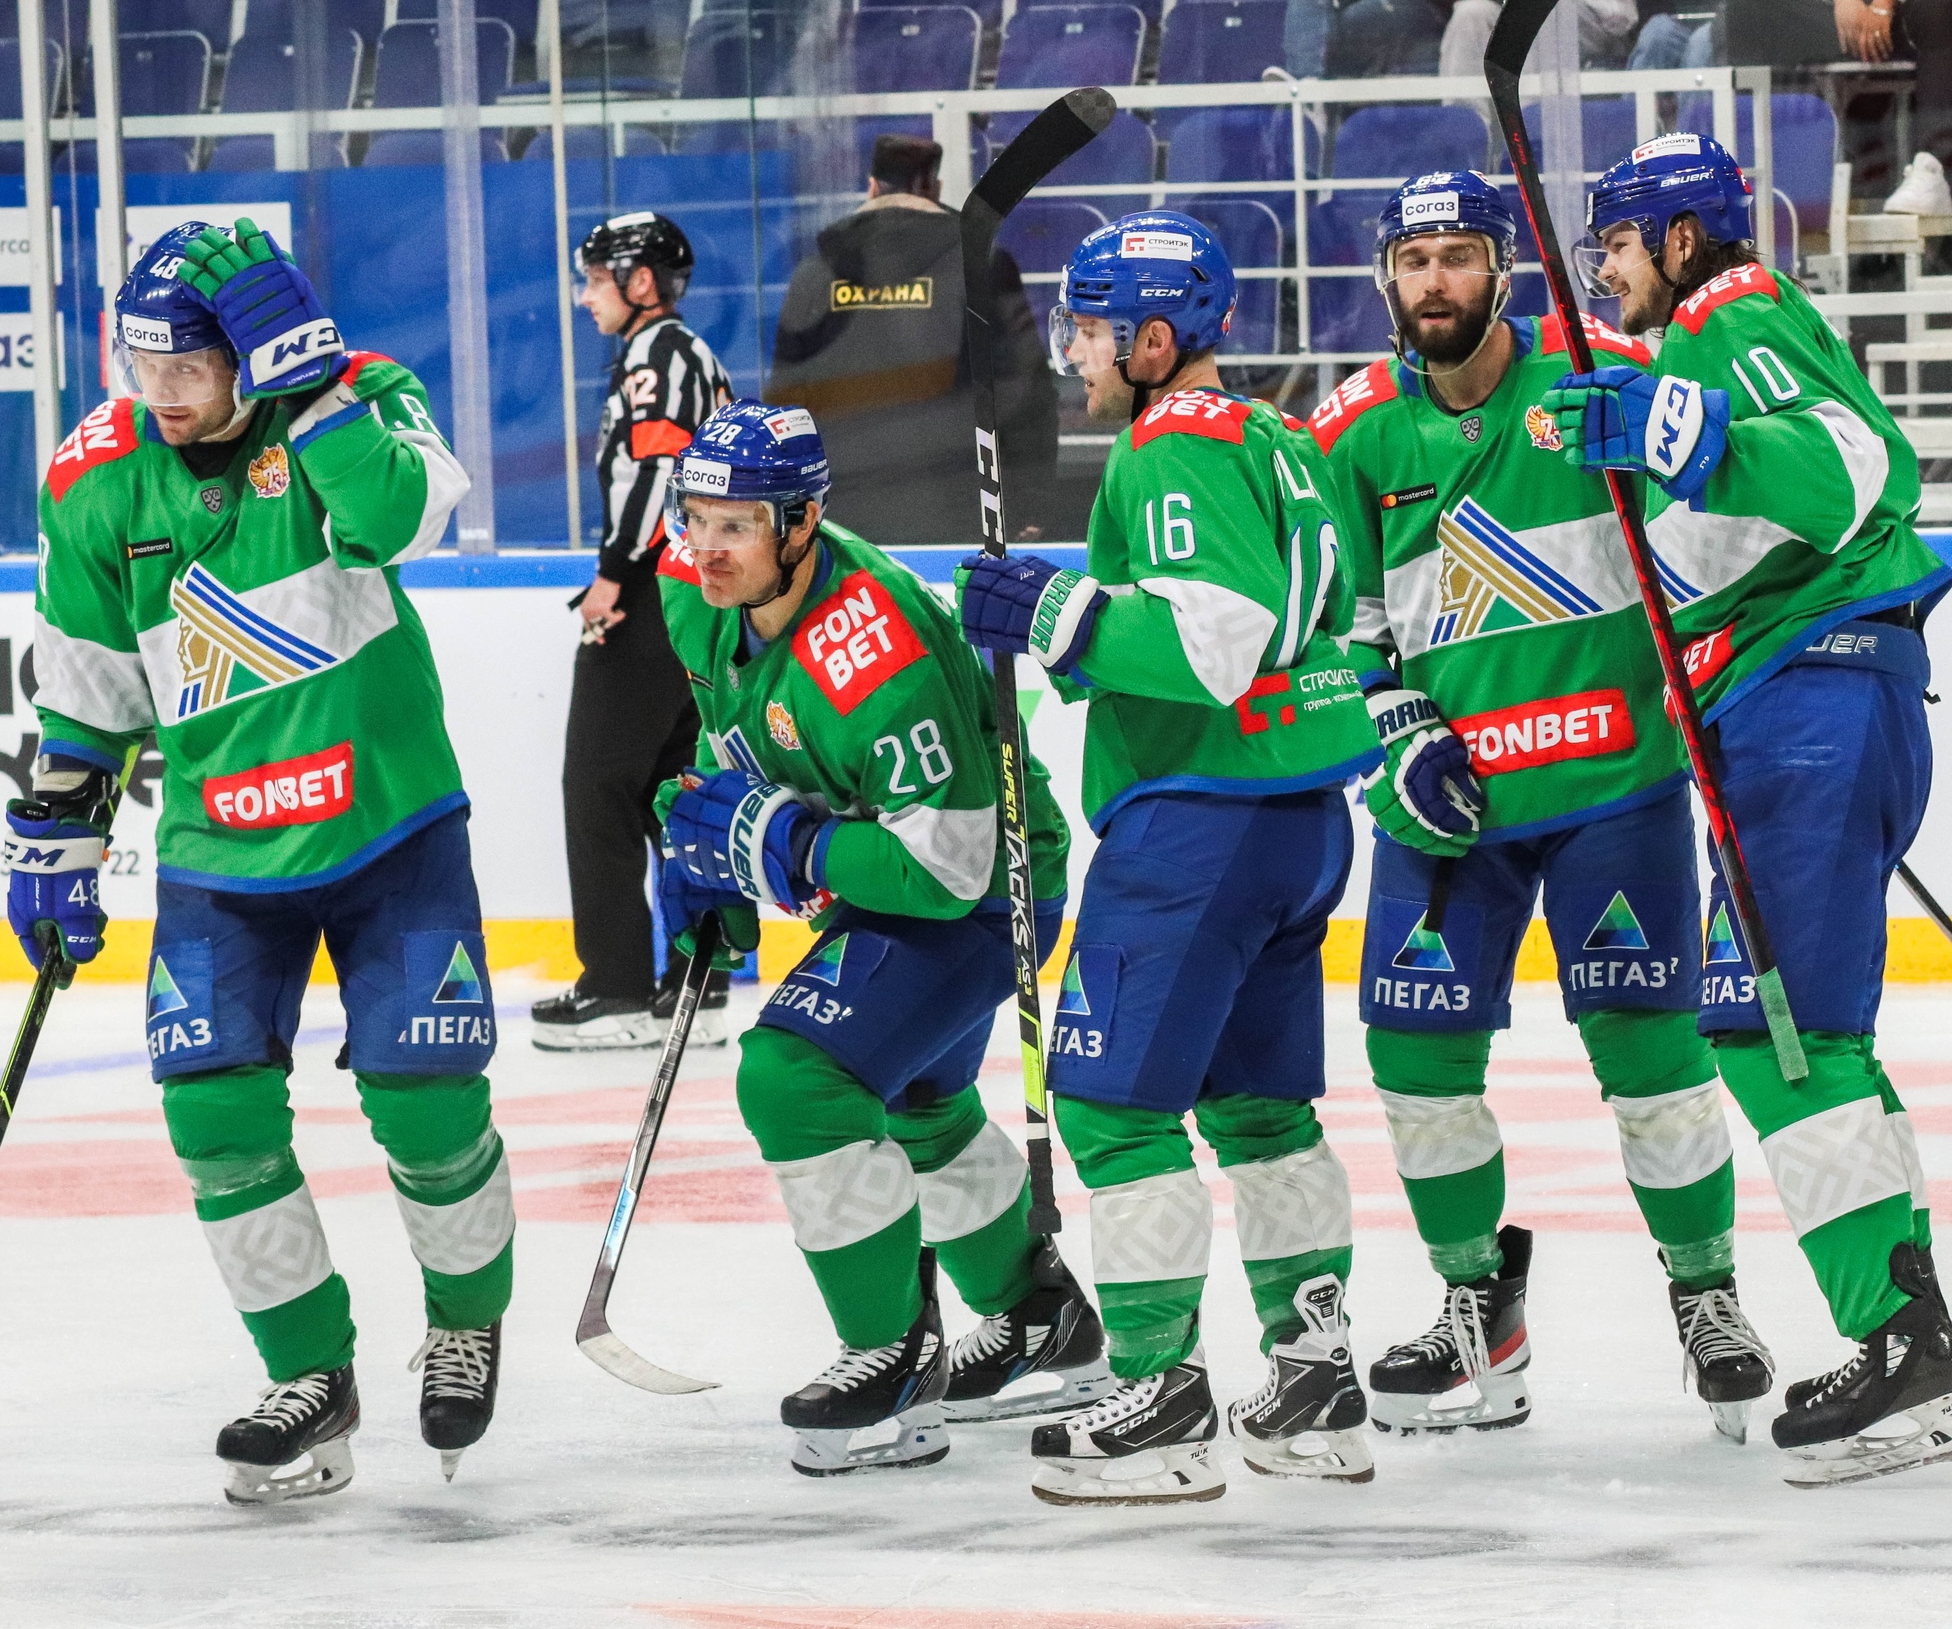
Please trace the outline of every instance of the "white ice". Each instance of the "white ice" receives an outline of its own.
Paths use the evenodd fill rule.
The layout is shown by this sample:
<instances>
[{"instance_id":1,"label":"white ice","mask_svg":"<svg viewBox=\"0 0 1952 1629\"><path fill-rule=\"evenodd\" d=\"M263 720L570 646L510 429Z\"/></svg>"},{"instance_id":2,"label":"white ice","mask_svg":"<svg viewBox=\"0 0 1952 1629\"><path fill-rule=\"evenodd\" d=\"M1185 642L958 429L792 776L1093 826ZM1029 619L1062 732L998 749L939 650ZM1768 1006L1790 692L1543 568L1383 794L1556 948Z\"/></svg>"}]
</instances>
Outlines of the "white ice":
<instances>
[{"instance_id":1,"label":"white ice","mask_svg":"<svg viewBox=\"0 0 1952 1629\"><path fill-rule=\"evenodd\" d=\"M498 1419L449 1487L417 1434L408 1359L423 1332L416 1273L349 1078L331 1068L342 1030L334 991L311 993L293 1083L299 1149L355 1303L364 1412L354 1485L342 1496L268 1513L228 1509L211 1447L216 1428L251 1402L262 1372L210 1264L144 1068L138 990L82 987L60 996L0 1164L0 1615L8 1629L173 1625L381 1626L626 1625L664 1629L1156 1629L1169 1626L1941 1624L1952 1620L1952 1466L1824 1494L1786 1488L1761 1405L1746 1449L1716 1438L1702 1403L1685 1393L1662 1277L1625 1187L1611 1121L1550 988L1527 988L1496 1051L1491 1099L1507 1139L1511 1218L1539 1229L1530 1298L1535 1414L1523 1428L1459 1440L1375 1440L1379 1476L1365 1487L1282 1484L1248 1474L1223 1438L1230 1490L1219 1503L1144 1512L1054 1511L1029 1495L1026 1423L955 1428L949 1459L933 1469L814 1482L791 1473L776 1403L832 1357L833 1339L731 1096L734 1047L688 1061L612 1308L618 1330L650 1358L723 1383L696 1398L661 1398L623 1387L578 1355L571 1336L652 1056L550 1057L530 1048L524 1011L536 990L506 979L496 1116L511 1149L522 1228ZM1359 1365L1431 1322L1439 1299L1395 1181L1346 986L1331 989L1330 1092L1322 1113L1356 1188L1358 1238L1352 1299ZM1756 1144L1730 1106L1739 1181L1738 1267L1743 1300L1791 1380L1846 1355L1778 1212ZM1952 1173L1952 1068L1943 1048L1945 990L1911 989L1887 997L1882 1050L1916 1117L1928 1171ZM1222 1187L1206 1342L1223 1401L1259 1383L1254 1329ZM1000 1028L983 1089L992 1114L1016 1126L1014 1049ZM1066 1256L1087 1277L1089 1224L1076 1180L1064 1166ZM25 990L0 1000L9 1033Z\"/></svg>"}]
</instances>

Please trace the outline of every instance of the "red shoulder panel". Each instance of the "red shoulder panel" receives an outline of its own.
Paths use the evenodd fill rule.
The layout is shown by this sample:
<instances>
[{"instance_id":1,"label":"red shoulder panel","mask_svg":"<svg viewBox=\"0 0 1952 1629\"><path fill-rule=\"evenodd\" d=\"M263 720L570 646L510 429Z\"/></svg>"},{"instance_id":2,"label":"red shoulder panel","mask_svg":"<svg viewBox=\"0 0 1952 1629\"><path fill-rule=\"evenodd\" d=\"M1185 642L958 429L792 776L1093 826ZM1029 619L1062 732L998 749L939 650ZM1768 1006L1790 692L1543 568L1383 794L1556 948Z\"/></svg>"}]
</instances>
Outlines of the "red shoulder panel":
<instances>
[{"instance_id":1,"label":"red shoulder panel","mask_svg":"<svg viewBox=\"0 0 1952 1629\"><path fill-rule=\"evenodd\" d=\"M51 496L58 504L77 480L90 469L130 454L140 445L133 418L135 398L121 397L101 404L85 416L59 446L45 477Z\"/></svg>"},{"instance_id":2,"label":"red shoulder panel","mask_svg":"<svg viewBox=\"0 0 1952 1629\"><path fill-rule=\"evenodd\" d=\"M385 363L398 365L394 359L381 353L355 350L346 353L346 367L340 378L349 384L355 380L360 372L367 366L374 363Z\"/></svg>"},{"instance_id":3,"label":"red shoulder panel","mask_svg":"<svg viewBox=\"0 0 1952 1629\"><path fill-rule=\"evenodd\" d=\"M929 653L888 589L864 568L844 577L833 593L806 613L793 639L793 653L838 712L845 717L886 681Z\"/></svg>"},{"instance_id":4,"label":"red shoulder panel","mask_svg":"<svg viewBox=\"0 0 1952 1629\"><path fill-rule=\"evenodd\" d=\"M1132 427L1132 445L1135 450L1166 433L1187 433L1240 445L1244 444L1243 426L1252 411L1252 402L1235 400L1208 390L1187 390L1173 393L1152 404Z\"/></svg>"},{"instance_id":5,"label":"red shoulder panel","mask_svg":"<svg viewBox=\"0 0 1952 1629\"><path fill-rule=\"evenodd\" d=\"M1342 433L1364 412L1374 405L1396 398L1399 392L1387 359L1379 359L1347 378L1309 416L1308 425L1323 453L1330 453Z\"/></svg>"},{"instance_id":6,"label":"red shoulder panel","mask_svg":"<svg viewBox=\"0 0 1952 1629\"><path fill-rule=\"evenodd\" d=\"M1765 295L1772 300L1780 301L1780 292L1773 274L1759 263L1748 263L1732 268L1712 279L1676 308L1673 319L1691 335L1699 335L1712 313L1721 306L1751 295Z\"/></svg>"},{"instance_id":7,"label":"red shoulder panel","mask_svg":"<svg viewBox=\"0 0 1952 1629\"><path fill-rule=\"evenodd\" d=\"M1622 333L1588 313L1581 313L1582 324L1589 346L1594 350L1623 356L1643 366L1652 367L1653 354L1643 343ZM1564 353L1568 348L1561 320L1556 313L1540 318L1540 341L1542 354Z\"/></svg>"},{"instance_id":8,"label":"red shoulder panel","mask_svg":"<svg viewBox=\"0 0 1952 1629\"><path fill-rule=\"evenodd\" d=\"M701 583L694 556L684 538L675 536L667 541L661 552L656 575L671 577L698 587Z\"/></svg>"}]
</instances>

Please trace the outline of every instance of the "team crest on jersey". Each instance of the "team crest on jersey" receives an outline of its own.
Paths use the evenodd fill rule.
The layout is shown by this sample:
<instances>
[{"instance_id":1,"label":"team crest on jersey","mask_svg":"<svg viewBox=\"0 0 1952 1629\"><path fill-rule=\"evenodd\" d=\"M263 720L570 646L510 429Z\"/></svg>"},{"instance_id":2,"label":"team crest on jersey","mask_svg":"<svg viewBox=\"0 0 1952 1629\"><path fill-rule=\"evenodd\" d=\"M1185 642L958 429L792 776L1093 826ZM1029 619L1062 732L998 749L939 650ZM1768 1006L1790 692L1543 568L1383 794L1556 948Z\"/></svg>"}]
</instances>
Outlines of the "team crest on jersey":
<instances>
[{"instance_id":1,"label":"team crest on jersey","mask_svg":"<svg viewBox=\"0 0 1952 1629\"><path fill-rule=\"evenodd\" d=\"M282 444L274 444L262 450L247 466L247 475L258 497L262 499L273 499L283 495L290 487L290 469L287 451Z\"/></svg>"},{"instance_id":2,"label":"team crest on jersey","mask_svg":"<svg viewBox=\"0 0 1952 1629\"><path fill-rule=\"evenodd\" d=\"M341 657L288 631L243 602L199 562L193 562L183 577L171 583L170 600L178 618L177 655L183 683L175 715L179 721L259 689L290 682L335 666Z\"/></svg>"},{"instance_id":3,"label":"team crest on jersey","mask_svg":"<svg viewBox=\"0 0 1952 1629\"><path fill-rule=\"evenodd\" d=\"M1455 966L1441 933L1426 926L1425 916L1420 914L1417 922L1392 960L1392 966L1399 969L1439 972L1455 972Z\"/></svg>"},{"instance_id":4,"label":"team crest on jersey","mask_svg":"<svg viewBox=\"0 0 1952 1629\"><path fill-rule=\"evenodd\" d=\"M766 717L769 733L781 748L788 751L800 751L801 743L796 723L790 711L777 699L768 700L766 708Z\"/></svg>"},{"instance_id":5,"label":"team crest on jersey","mask_svg":"<svg viewBox=\"0 0 1952 1629\"><path fill-rule=\"evenodd\" d=\"M1473 414L1463 418L1459 423L1460 432L1467 443L1475 444L1480 440L1483 432L1483 420L1481 415Z\"/></svg>"},{"instance_id":6,"label":"team crest on jersey","mask_svg":"<svg viewBox=\"0 0 1952 1629\"><path fill-rule=\"evenodd\" d=\"M1534 449L1558 451L1563 449L1563 443L1556 419L1539 404L1533 404L1527 408L1524 417L1524 424Z\"/></svg>"},{"instance_id":7,"label":"team crest on jersey","mask_svg":"<svg viewBox=\"0 0 1952 1629\"><path fill-rule=\"evenodd\" d=\"M1468 496L1438 521L1441 544L1439 606L1431 628L1430 643L1433 647L1504 627L1542 623L1600 613L1602 606L1528 548L1475 500Z\"/></svg>"},{"instance_id":8,"label":"team crest on jersey","mask_svg":"<svg viewBox=\"0 0 1952 1629\"><path fill-rule=\"evenodd\" d=\"M220 486L208 486L200 489L199 496L202 503L208 513L214 516L221 512L224 501L224 489Z\"/></svg>"}]
</instances>

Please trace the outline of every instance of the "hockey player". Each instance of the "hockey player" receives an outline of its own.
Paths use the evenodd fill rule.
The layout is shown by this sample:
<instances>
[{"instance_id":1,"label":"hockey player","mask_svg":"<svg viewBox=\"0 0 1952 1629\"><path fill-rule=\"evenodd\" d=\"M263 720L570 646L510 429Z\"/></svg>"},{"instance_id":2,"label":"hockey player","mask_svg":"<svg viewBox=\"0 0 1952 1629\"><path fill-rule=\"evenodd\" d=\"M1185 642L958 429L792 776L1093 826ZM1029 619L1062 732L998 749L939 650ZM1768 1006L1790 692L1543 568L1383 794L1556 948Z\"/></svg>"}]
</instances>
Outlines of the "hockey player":
<instances>
[{"instance_id":1,"label":"hockey player","mask_svg":"<svg viewBox=\"0 0 1952 1629\"><path fill-rule=\"evenodd\" d=\"M1309 1101L1324 1092L1320 943L1347 876L1353 838L1342 786L1379 756L1346 645L1353 603L1337 559L1326 462L1298 422L1224 390L1213 354L1231 319L1236 281L1223 249L1205 226L1177 212L1141 212L1089 235L1071 256L1052 318L1053 363L1083 376L1093 417L1128 424L1116 439L1089 525L1087 574L1028 555L965 560L960 613L967 638L1000 654L1029 652L1069 699L1089 699L1083 804L1101 843L1092 860L1050 1043L1056 1124L1091 1196L1094 1267L1118 1390L1089 1411L1035 1431L1033 1491L1054 1504L1154 1503L1219 1498L1226 1486L1206 1447L1218 1430L1198 1324L1212 1228L1212 1197L1195 1172L1184 1116L1190 1111L1233 1184L1235 1223L1270 1365L1263 1389L1230 1407L1229 1426L1255 1470L1363 1481L1373 1476L1341 1299L1352 1256L1349 1187Z\"/></svg>"},{"instance_id":2,"label":"hockey player","mask_svg":"<svg viewBox=\"0 0 1952 1629\"><path fill-rule=\"evenodd\" d=\"M510 1295L514 1219L507 1161L491 1119L486 1067L496 1038L460 776L444 729L441 690L424 630L392 567L434 549L469 479L438 434L418 380L384 356L347 350L305 276L247 218L230 231L193 223L167 232L142 258L114 299L114 358L127 393L91 411L56 452L40 495L41 564L35 644L41 742L30 799L9 803L10 924L37 963L36 924L57 923L68 960L83 963L99 951L98 871L107 831L97 812L127 759L153 728L166 764L146 1027L166 1122L220 1272L269 1372L271 1387L217 1438L233 1502L264 1503L340 1490L353 1474L348 1438L359 1422L349 1301L293 1150L287 1080L301 999L321 936L338 974L349 1030L340 1065L352 1069L424 1278L429 1332L412 1365L424 1369L420 1427L448 1473L488 1426L495 1400L501 1317Z\"/></svg>"},{"instance_id":3,"label":"hockey player","mask_svg":"<svg viewBox=\"0 0 1952 1629\"><path fill-rule=\"evenodd\" d=\"M1629 1183L1664 1263L1687 1371L1724 1432L1741 1441L1751 1400L1769 1391L1771 1360L1739 1308L1732 1268L1734 1169L1714 1064L1697 1028L1701 912L1683 751L1664 713L1658 663L1605 488L1567 468L1541 398L1564 371L1567 348L1557 318L1507 317L1516 226L1494 183L1472 171L1428 174L1399 188L1378 217L1374 273L1394 323L1398 353L1349 378L1310 418L1344 497L1344 552L1357 598L1353 655L1389 757L1364 783L1377 837L1366 923L1360 1002L1371 1067L1417 1227L1447 1288L1444 1311L1427 1335L1390 1349L1369 1371L1378 1426L1405 1431L1518 1425L1529 1414L1525 1298L1530 1232L1499 1225L1504 1198L1503 1145L1484 1092L1493 1032L1508 1026L1515 961L1542 883L1564 1001L1614 1113ZM1588 341L1624 370L1649 366L1646 348L1587 318Z\"/></svg>"},{"instance_id":4,"label":"hockey player","mask_svg":"<svg viewBox=\"0 0 1952 1629\"><path fill-rule=\"evenodd\" d=\"M1920 493L1916 455L1836 335L1798 287L1754 259L1750 188L1732 158L1709 138L1677 133L1642 146L1604 174L1588 202L1599 285L1618 294L1629 331L1666 330L1657 377L1608 367L1565 378L1549 399L1569 456L1584 465L1645 472L1649 530L1810 1073L1792 1084L1782 1075L1755 993L1752 963L1721 874L1712 883L1700 1023L1727 1084L1758 1133L1786 1212L1842 1334L1861 1347L1840 1369L1788 1387L1773 1438L1799 1460L1787 1479L1806 1486L1857 1480L1952 1454L1952 1329L1932 1270L1928 1211L1912 1126L1875 1055L1873 1031L1882 988L1886 886L1920 824L1931 773L1923 700L1930 672L1919 626L1952 574L1912 528Z\"/></svg>"},{"instance_id":5,"label":"hockey player","mask_svg":"<svg viewBox=\"0 0 1952 1629\"><path fill-rule=\"evenodd\" d=\"M973 1091L998 1005L1015 990L1005 856L998 838L998 751L989 680L942 605L914 574L824 516L829 464L811 414L740 400L709 418L674 474L674 534L660 568L667 619L705 721L696 768L660 796L669 844L662 896L667 928L687 951L692 924L715 909L739 948L757 943L755 904L775 905L816 922L820 935L741 1038L739 1110L778 1180L789 1219L843 1344L837 1361L782 1403L782 1421L798 1433L791 1463L809 1476L937 1461L949 1450L941 1421L1073 1408L1107 1388L1101 1325L1050 1241L1029 1232L1026 1163ZM1032 763L1030 820L1040 943L1050 944L1061 921L1068 834L1041 767ZM933 1281L937 1257L982 1324L945 1352ZM856 1448L855 1433L894 1418L895 1441ZM1027 1401L998 1394L1035 1374Z\"/></svg>"},{"instance_id":6,"label":"hockey player","mask_svg":"<svg viewBox=\"0 0 1952 1629\"><path fill-rule=\"evenodd\" d=\"M696 709L661 615L655 571L665 542L664 504L674 461L707 416L731 399L730 380L708 344L685 324L677 310L696 262L692 246L676 222L649 210L601 221L584 239L576 256L585 280L580 299L601 334L621 339L598 432L597 474L603 509L603 534L594 580L576 604L585 634L576 656L564 754L563 806L575 947L582 970L572 988L532 1006L532 1040L543 1050L574 1051L643 1047L662 1039L684 970L674 958L659 983L644 883L650 850L659 837L653 806L658 787L687 763L699 729ZM724 1044L728 983L721 970L712 975L693 1029L692 1044Z\"/></svg>"}]
</instances>

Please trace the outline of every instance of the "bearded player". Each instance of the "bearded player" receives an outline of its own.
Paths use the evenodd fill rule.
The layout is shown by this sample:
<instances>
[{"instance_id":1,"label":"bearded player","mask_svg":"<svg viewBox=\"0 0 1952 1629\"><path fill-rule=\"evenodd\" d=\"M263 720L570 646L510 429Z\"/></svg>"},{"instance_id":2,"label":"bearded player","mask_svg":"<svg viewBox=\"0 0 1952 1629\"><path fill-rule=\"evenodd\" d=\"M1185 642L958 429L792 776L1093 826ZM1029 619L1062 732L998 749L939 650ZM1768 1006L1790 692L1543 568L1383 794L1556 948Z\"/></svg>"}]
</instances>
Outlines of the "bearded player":
<instances>
[{"instance_id":1,"label":"bearded player","mask_svg":"<svg viewBox=\"0 0 1952 1629\"><path fill-rule=\"evenodd\" d=\"M1838 336L1796 284L1755 259L1750 186L1731 157L1711 139L1681 132L1643 145L1604 174L1588 201L1592 238L1583 253L1597 289L1618 295L1629 332L1664 330L1658 377L1609 367L1565 378L1550 398L1571 461L1644 474L1649 534L1808 1067L1807 1079L1784 1077L1757 997L1753 963L1716 857L1700 1019L1724 1080L1758 1133L1786 1213L1842 1335L1860 1347L1839 1369L1789 1386L1772 1435L1798 1461L1786 1478L1805 1487L1860 1480L1952 1455L1952 1330L1933 1268L1924 1184L1911 1123L1876 1055L1874 1033L1883 980L1887 885L1921 823L1931 780L1923 620L1952 577L1914 528L1921 488L1916 454Z\"/></svg>"},{"instance_id":2,"label":"bearded player","mask_svg":"<svg viewBox=\"0 0 1952 1629\"><path fill-rule=\"evenodd\" d=\"M39 500L42 553L35 648L42 741L30 799L9 804L10 923L38 964L37 925L52 921L70 962L95 957L104 925L96 891L110 789L130 754L153 728L165 762L147 1040L168 1129L218 1267L273 1382L255 1407L218 1435L233 1502L262 1503L339 1491L353 1475L349 1439L360 1420L349 1299L294 1152L287 1082L302 998L321 938L337 972L349 1031L342 1055L388 1167L426 1292L421 1431L448 1473L489 1425L512 1275L512 1188L483 1073L496 1038L460 774L444 728L441 689L424 630L394 568L435 548L469 479L436 430L419 381L375 353L348 352L302 272L247 219L230 230L185 224L157 240L115 296L114 355L127 393L91 412L56 452Z\"/></svg>"},{"instance_id":3,"label":"bearded player","mask_svg":"<svg viewBox=\"0 0 1952 1629\"><path fill-rule=\"evenodd\" d=\"M1508 1026L1516 957L1542 886L1563 997L1615 1118L1629 1183L1665 1268L1686 1370L1723 1432L1742 1441L1751 1401L1770 1389L1771 1360L1738 1305L1732 1262L1733 1160L1713 1061L1694 1024L1700 995L1700 904L1683 752L1663 709L1661 673L1605 488L1567 468L1541 399L1564 371L1567 347L1557 319L1505 316L1517 239L1514 219L1491 180L1470 171L1428 174L1398 189L1378 218L1375 275L1395 325L1398 353L1349 378L1310 418L1345 497L1344 548L1357 598L1354 656L1389 758L1364 784L1377 828L1360 988L1368 1055L1413 1216L1446 1290L1442 1314L1428 1334L1390 1349L1369 1371L1377 1425L1402 1432L1516 1426L1530 1413L1525 1295L1532 1235L1501 1223L1505 1184L1501 1136L1484 1094L1493 1033ZM1588 318L1588 339L1624 373L1650 364L1646 349Z\"/></svg>"}]
</instances>

